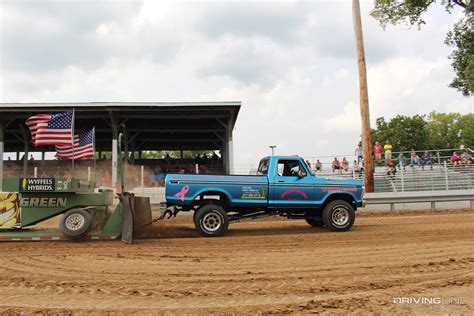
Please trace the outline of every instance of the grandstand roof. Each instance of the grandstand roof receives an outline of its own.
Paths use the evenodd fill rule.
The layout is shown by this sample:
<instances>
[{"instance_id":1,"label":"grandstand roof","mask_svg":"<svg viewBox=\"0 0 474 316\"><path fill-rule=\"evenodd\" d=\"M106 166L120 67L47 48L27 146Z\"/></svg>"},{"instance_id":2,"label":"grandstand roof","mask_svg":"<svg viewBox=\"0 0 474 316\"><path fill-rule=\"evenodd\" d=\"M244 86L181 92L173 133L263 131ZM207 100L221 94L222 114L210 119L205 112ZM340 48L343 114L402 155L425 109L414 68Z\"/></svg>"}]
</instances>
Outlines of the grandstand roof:
<instances>
[{"instance_id":1,"label":"grandstand roof","mask_svg":"<svg viewBox=\"0 0 474 316\"><path fill-rule=\"evenodd\" d=\"M24 147L23 136L23 129L27 131L27 138L31 137L26 127L25 122L28 117L40 113L58 112L75 110L75 122L76 130L86 129L96 127L96 151L110 151L112 145L111 140L116 133L126 131L129 148L137 150L220 150L231 136L241 105L240 101L226 102L101 102L79 103L0 103L0 118L3 122L5 135L5 152L23 151ZM30 151L39 151L42 147L34 148L30 147ZM46 151L53 150L44 145Z\"/></svg>"}]
</instances>

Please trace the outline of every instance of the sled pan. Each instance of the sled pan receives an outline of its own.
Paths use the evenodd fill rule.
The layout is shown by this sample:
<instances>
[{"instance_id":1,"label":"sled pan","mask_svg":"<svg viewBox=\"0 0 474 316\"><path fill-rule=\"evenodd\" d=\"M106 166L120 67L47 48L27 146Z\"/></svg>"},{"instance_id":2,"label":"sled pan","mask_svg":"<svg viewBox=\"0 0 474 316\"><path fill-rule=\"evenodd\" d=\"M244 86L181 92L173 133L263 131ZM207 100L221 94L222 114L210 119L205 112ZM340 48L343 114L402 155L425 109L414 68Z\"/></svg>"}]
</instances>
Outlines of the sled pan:
<instances>
[{"instance_id":1,"label":"sled pan","mask_svg":"<svg viewBox=\"0 0 474 316\"><path fill-rule=\"evenodd\" d=\"M121 238L123 242L129 243L133 243L133 233L134 229L138 229L142 227L152 223L152 215L150 203L150 199L147 197L138 197L131 193L125 192L119 196L123 210L122 208L122 236Z\"/></svg>"},{"instance_id":2,"label":"sled pan","mask_svg":"<svg viewBox=\"0 0 474 316\"><path fill-rule=\"evenodd\" d=\"M152 214L150 202L150 198L148 197L144 197L134 196L133 199L134 211L133 209L134 215L134 227L137 228L142 227L144 226L152 223Z\"/></svg>"}]
</instances>

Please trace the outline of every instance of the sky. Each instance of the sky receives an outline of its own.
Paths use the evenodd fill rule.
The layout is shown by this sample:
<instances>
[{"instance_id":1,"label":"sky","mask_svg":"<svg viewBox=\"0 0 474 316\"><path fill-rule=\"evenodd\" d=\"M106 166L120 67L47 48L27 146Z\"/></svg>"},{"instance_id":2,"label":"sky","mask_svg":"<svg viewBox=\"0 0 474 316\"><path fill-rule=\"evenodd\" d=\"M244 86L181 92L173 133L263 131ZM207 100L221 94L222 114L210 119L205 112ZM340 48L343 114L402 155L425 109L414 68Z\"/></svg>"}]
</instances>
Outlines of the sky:
<instances>
[{"instance_id":1,"label":"sky","mask_svg":"<svg viewBox=\"0 0 474 316\"><path fill-rule=\"evenodd\" d=\"M236 165L255 163L270 152L269 145L277 145L275 154L311 157L352 154L361 134L357 64L352 19L352 9L350 0L317 1L255 2L232 1L188 2L170 1L10 1L0 0L0 102L43 102L146 101L163 102L196 101L242 101L242 106L234 132L234 161ZM448 86L454 75L448 56L451 50L444 43L445 35L462 13L458 8L448 15L442 5L434 5L424 17L427 23L420 30L403 25L389 26L385 31L369 14L374 1L360 1L367 63L371 125L379 117L391 118L397 115L427 114L432 111L469 113L474 111L474 102Z\"/></svg>"}]
</instances>

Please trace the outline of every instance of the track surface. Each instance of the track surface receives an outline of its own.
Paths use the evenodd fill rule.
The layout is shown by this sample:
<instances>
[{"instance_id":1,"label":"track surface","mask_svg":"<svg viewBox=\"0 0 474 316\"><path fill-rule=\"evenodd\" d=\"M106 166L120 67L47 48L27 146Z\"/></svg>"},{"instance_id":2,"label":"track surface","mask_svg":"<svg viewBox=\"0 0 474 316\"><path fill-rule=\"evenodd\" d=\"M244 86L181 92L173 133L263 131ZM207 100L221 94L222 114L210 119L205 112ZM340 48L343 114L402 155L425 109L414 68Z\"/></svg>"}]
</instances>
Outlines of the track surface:
<instances>
[{"instance_id":1,"label":"track surface","mask_svg":"<svg viewBox=\"0 0 474 316\"><path fill-rule=\"evenodd\" d=\"M360 212L352 231L344 233L331 233L322 228L310 228L302 221L289 221L277 219L231 224L229 234L221 238L200 238L193 230L190 217L186 216L147 229L142 235L159 238L138 240L134 245L125 245L118 241L77 243L65 242L0 243L0 313L5 314L31 313L50 314L107 314L244 313L280 314L285 313L420 313L452 313L472 314L474 302L474 211L461 211L386 213ZM394 304L394 297L416 297L462 298L468 305L446 304Z\"/></svg>"}]
</instances>

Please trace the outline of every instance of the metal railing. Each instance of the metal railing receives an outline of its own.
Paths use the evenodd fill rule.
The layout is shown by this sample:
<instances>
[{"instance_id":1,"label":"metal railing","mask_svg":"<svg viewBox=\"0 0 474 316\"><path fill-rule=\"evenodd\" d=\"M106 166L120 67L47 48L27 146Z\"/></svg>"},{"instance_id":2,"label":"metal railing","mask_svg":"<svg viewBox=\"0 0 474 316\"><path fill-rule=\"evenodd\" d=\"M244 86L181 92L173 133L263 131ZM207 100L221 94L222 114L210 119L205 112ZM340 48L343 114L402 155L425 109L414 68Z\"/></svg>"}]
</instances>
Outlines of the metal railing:
<instances>
[{"instance_id":1,"label":"metal railing","mask_svg":"<svg viewBox=\"0 0 474 316\"><path fill-rule=\"evenodd\" d=\"M382 204L389 204L393 212L395 204L406 203L431 203L431 209L435 211L437 202L469 201L474 201L474 190L469 190L444 191L426 192L413 192L383 193L368 193L364 195L364 200L367 205Z\"/></svg>"}]
</instances>

